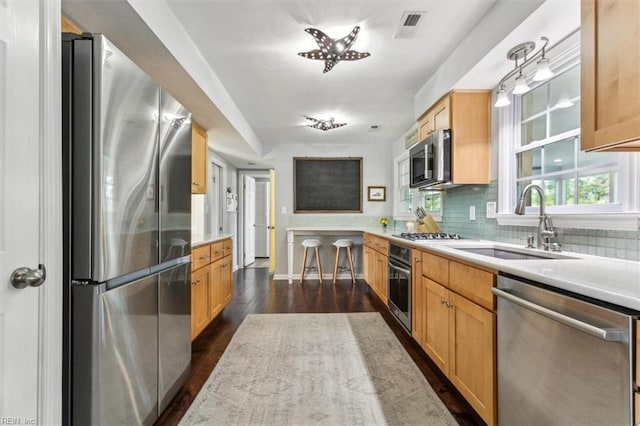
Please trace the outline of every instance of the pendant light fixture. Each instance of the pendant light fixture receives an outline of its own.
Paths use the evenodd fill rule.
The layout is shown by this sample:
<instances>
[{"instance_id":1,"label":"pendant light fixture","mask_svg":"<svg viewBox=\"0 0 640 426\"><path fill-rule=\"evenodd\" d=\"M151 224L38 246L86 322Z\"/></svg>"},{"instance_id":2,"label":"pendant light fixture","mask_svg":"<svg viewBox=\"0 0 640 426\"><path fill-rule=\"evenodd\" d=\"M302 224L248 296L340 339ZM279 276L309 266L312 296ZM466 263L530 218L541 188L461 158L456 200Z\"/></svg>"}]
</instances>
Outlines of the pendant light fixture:
<instances>
[{"instance_id":1,"label":"pendant light fixture","mask_svg":"<svg viewBox=\"0 0 640 426\"><path fill-rule=\"evenodd\" d=\"M513 95L520 95L528 92L530 88L523 73L523 68L525 68L539 58L537 65L537 71L533 79L535 81L543 81L552 77L553 73L549 67L549 62L545 55L546 51L546 47L549 41L548 37L540 37L544 43L540 50L527 59L527 57L535 48L535 43L530 41L519 44L510 49L507 53L507 58L515 62L514 68L501 79L498 85L497 99L494 107L503 107L511 104L505 86L506 81L517 74L513 91Z\"/></svg>"}]
</instances>

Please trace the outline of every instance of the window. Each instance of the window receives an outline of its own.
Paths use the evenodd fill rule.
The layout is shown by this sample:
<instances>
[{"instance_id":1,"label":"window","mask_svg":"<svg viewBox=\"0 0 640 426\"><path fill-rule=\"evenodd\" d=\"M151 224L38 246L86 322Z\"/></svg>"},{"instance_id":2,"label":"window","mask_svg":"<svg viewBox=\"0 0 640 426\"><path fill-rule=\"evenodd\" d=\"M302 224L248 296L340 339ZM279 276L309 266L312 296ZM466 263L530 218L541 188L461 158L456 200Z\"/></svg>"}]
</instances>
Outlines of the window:
<instances>
[{"instance_id":1,"label":"window","mask_svg":"<svg viewBox=\"0 0 640 426\"><path fill-rule=\"evenodd\" d=\"M410 188L410 174L408 153L405 153L396 159L396 197L394 217L399 220L411 220L415 219L414 209L419 206L423 207L427 213L432 215L437 220L441 220L442 212L442 197L441 192L433 191L421 191Z\"/></svg>"},{"instance_id":2,"label":"window","mask_svg":"<svg viewBox=\"0 0 640 426\"><path fill-rule=\"evenodd\" d=\"M537 219L536 214L541 202L537 192L531 191L525 201L531 214L517 216L513 213L516 202L524 187L532 182L544 188L546 212L553 216L554 224L560 227L637 230L637 213L640 201L640 179L638 155L627 153L581 152L580 147L580 96L579 32L574 34L554 49L552 68L555 74L553 78L534 87L528 92L519 96L513 96L511 107L494 109L498 124L499 175L498 188L499 213L497 222L502 225L536 225Z\"/></svg>"},{"instance_id":3,"label":"window","mask_svg":"<svg viewBox=\"0 0 640 426\"><path fill-rule=\"evenodd\" d=\"M619 155L612 153L587 153L580 151L580 65L575 65L520 97L519 120L520 139L514 150L517 164L516 184L516 194L520 194L526 185L532 183L537 184L545 189L545 206L582 206L612 204L618 204L618 165ZM540 206L540 201L537 192L532 192L526 201L528 206Z\"/></svg>"}]
</instances>

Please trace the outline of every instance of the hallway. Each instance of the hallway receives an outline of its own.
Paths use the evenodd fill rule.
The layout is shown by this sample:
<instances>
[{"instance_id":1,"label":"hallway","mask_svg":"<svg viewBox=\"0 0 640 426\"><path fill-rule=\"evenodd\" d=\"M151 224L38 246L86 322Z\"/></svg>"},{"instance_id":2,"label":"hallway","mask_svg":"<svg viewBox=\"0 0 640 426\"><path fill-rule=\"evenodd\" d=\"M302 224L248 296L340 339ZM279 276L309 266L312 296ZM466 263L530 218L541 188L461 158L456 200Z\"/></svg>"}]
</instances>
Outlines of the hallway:
<instances>
[{"instance_id":1,"label":"hallway","mask_svg":"<svg viewBox=\"0 0 640 426\"><path fill-rule=\"evenodd\" d=\"M388 324L431 385L461 425L471 425L484 424L480 419L426 355L398 324L382 303L361 279L353 287L349 280L338 281L335 287L329 283L321 285L316 281L309 281L301 285L296 281L292 286L283 280L274 281L270 276L268 269L249 268L236 271L233 278L233 298L224 310L192 343L192 369L190 378L155 425L175 425L186 411L219 360L237 328L248 314L261 313L325 313L348 312L380 312Z\"/></svg>"}]
</instances>

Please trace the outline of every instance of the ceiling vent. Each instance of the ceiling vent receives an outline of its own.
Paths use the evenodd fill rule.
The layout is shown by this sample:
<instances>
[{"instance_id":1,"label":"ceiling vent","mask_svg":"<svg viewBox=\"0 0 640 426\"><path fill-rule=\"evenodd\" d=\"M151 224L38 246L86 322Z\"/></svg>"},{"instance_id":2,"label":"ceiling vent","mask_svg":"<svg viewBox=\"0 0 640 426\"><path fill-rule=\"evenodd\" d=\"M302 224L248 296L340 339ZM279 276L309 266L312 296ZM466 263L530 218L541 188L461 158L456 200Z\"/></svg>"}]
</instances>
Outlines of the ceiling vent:
<instances>
[{"instance_id":1,"label":"ceiling vent","mask_svg":"<svg viewBox=\"0 0 640 426\"><path fill-rule=\"evenodd\" d=\"M395 39L409 39L414 38L418 35L423 22L424 21L423 16L427 13L423 11L405 11L402 16L398 27L393 37Z\"/></svg>"}]
</instances>

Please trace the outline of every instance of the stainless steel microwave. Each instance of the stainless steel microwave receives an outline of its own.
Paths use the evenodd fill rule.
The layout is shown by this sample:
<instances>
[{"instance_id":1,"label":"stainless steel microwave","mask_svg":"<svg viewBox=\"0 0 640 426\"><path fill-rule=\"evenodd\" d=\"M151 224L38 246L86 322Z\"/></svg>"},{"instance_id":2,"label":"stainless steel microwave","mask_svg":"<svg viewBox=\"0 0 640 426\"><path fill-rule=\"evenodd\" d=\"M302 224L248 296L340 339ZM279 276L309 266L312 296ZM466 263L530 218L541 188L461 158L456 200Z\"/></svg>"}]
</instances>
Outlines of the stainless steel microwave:
<instances>
[{"instance_id":1,"label":"stainless steel microwave","mask_svg":"<svg viewBox=\"0 0 640 426\"><path fill-rule=\"evenodd\" d=\"M410 188L418 188L445 183L449 183L451 179L451 130L440 130L432 133L423 140L410 149Z\"/></svg>"}]
</instances>

